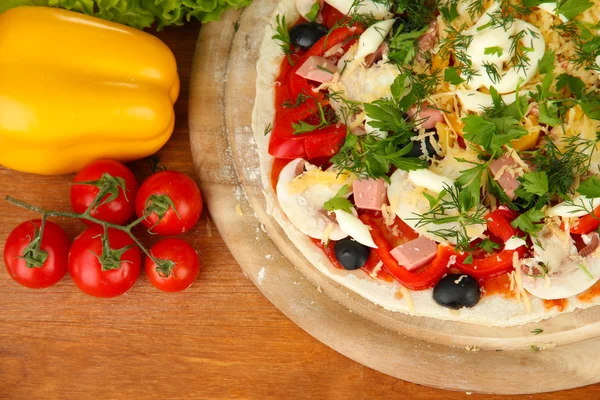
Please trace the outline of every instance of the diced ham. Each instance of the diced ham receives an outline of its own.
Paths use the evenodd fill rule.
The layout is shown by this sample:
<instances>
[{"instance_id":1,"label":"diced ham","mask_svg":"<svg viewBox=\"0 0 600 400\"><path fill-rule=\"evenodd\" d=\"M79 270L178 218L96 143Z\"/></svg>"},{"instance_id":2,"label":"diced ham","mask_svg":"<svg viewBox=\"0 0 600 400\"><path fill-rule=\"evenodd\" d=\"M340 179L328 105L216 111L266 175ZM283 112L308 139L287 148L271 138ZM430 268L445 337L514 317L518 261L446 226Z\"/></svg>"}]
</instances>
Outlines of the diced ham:
<instances>
[{"instance_id":1,"label":"diced ham","mask_svg":"<svg viewBox=\"0 0 600 400\"><path fill-rule=\"evenodd\" d=\"M509 154L505 154L499 158L492 161L489 168L493 179L496 179L498 183L502 188L511 201L515 196L515 190L519 187L520 183L518 180L519 175L514 171L519 166ZM501 174L497 177L500 172Z\"/></svg>"},{"instance_id":2,"label":"diced ham","mask_svg":"<svg viewBox=\"0 0 600 400\"><path fill-rule=\"evenodd\" d=\"M422 104L421 108L415 116L416 111L416 106L410 107L407 113L410 119L414 116L416 121L419 122L418 127L428 130L434 128L438 122L443 122L444 120L442 112L425 104Z\"/></svg>"},{"instance_id":3,"label":"diced ham","mask_svg":"<svg viewBox=\"0 0 600 400\"><path fill-rule=\"evenodd\" d=\"M424 61L423 53L426 53L433 50L438 40L438 36L437 21L435 20L430 23L429 28L426 33L419 38L417 42L420 51L416 59L420 62Z\"/></svg>"},{"instance_id":4,"label":"diced ham","mask_svg":"<svg viewBox=\"0 0 600 400\"><path fill-rule=\"evenodd\" d=\"M539 106L536 105L532 107L528 114L529 115L539 116L540 110L539 111Z\"/></svg>"},{"instance_id":5,"label":"diced ham","mask_svg":"<svg viewBox=\"0 0 600 400\"><path fill-rule=\"evenodd\" d=\"M385 181L381 178L379 179L371 179L355 180L353 183L353 192L355 205L359 208L380 211L385 201L386 193Z\"/></svg>"},{"instance_id":6,"label":"diced ham","mask_svg":"<svg viewBox=\"0 0 600 400\"><path fill-rule=\"evenodd\" d=\"M337 71L337 67L335 63L325 58L317 56L311 56L299 67L296 73L300 76L307 79L321 83L331 81L335 72Z\"/></svg>"},{"instance_id":7,"label":"diced ham","mask_svg":"<svg viewBox=\"0 0 600 400\"><path fill-rule=\"evenodd\" d=\"M420 237L418 238L396 247L390 253L398 262L403 267L410 271L423 266L434 259L437 253L437 243L434 241L424 237Z\"/></svg>"},{"instance_id":8,"label":"diced ham","mask_svg":"<svg viewBox=\"0 0 600 400\"><path fill-rule=\"evenodd\" d=\"M365 57L365 66L368 68L372 66L375 63L381 60L382 60L384 53L387 51L388 47L386 43L384 41L377 49L374 53L372 53Z\"/></svg>"},{"instance_id":9,"label":"diced ham","mask_svg":"<svg viewBox=\"0 0 600 400\"><path fill-rule=\"evenodd\" d=\"M421 36L418 40L418 47L422 52L426 52L432 50L437 42L438 36L437 23L436 19L430 23L429 28L425 34Z\"/></svg>"}]
</instances>

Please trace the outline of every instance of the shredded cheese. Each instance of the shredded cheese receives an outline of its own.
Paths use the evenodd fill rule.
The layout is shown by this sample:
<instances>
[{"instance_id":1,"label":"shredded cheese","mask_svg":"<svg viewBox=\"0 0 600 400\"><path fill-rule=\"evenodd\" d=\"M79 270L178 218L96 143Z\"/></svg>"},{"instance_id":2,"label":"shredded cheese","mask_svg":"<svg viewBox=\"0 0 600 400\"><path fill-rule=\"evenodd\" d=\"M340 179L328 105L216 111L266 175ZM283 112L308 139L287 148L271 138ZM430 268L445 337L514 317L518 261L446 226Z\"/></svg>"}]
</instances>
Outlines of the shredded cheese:
<instances>
[{"instance_id":1,"label":"shredded cheese","mask_svg":"<svg viewBox=\"0 0 600 400\"><path fill-rule=\"evenodd\" d=\"M532 312L531 311L531 304L527 294L523 287L522 280L521 262L520 262L518 253L516 251L513 255L513 266L515 269L515 274L514 278L517 290L517 301L523 300L523 302L528 313Z\"/></svg>"},{"instance_id":2,"label":"shredded cheese","mask_svg":"<svg viewBox=\"0 0 600 400\"><path fill-rule=\"evenodd\" d=\"M236 204L235 209L236 214L241 217L242 216L244 215L242 210L241 208L241 204L237 203L239 204Z\"/></svg>"},{"instance_id":3,"label":"shredded cheese","mask_svg":"<svg viewBox=\"0 0 600 400\"><path fill-rule=\"evenodd\" d=\"M324 244L328 243L329 239L329 237L334 228L334 225L331 223L327 225L327 226L323 233L323 235L321 239L321 243Z\"/></svg>"},{"instance_id":4,"label":"shredded cheese","mask_svg":"<svg viewBox=\"0 0 600 400\"><path fill-rule=\"evenodd\" d=\"M384 204L381 208L382 215L384 219L386 226L391 226L395 221L395 215L393 211L391 206Z\"/></svg>"},{"instance_id":5,"label":"shredded cheese","mask_svg":"<svg viewBox=\"0 0 600 400\"><path fill-rule=\"evenodd\" d=\"M369 275L373 278L375 279L382 268L383 264L383 262L381 261L379 261Z\"/></svg>"},{"instance_id":6,"label":"shredded cheese","mask_svg":"<svg viewBox=\"0 0 600 400\"><path fill-rule=\"evenodd\" d=\"M344 173L339 173L336 171L323 171L318 168L314 168L294 178L288 185L290 194L296 194L301 193L308 188L318 184L322 184L328 186L337 184L342 185L351 183L354 179L351 175Z\"/></svg>"},{"instance_id":7,"label":"shredded cheese","mask_svg":"<svg viewBox=\"0 0 600 400\"><path fill-rule=\"evenodd\" d=\"M402 286L400 287L400 291L403 295L406 301L409 311L414 314L415 312L415 308L411 293L408 289Z\"/></svg>"}]
</instances>

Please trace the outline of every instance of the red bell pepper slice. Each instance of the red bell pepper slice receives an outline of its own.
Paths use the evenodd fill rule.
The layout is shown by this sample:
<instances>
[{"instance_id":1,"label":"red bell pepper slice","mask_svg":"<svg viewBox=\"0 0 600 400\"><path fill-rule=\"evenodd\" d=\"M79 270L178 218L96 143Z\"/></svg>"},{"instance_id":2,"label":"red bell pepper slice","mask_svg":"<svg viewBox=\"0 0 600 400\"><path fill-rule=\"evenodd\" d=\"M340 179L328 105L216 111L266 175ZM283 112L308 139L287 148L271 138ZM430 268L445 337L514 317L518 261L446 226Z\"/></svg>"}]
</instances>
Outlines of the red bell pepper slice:
<instances>
[{"instance_id":1,"label":"red bell pepper slice","mask_svg":"<svg viewBox=\"0 0 600 400\"><path fill-rule=\"evenodd\" d=\"M580 218L578 223L574 225L569 229L571 233L580 235L589 233L596 230L600 227L600 207L597 207L592 213L584 216Z\"/></svg>"},{"instance_id":2,"label":"red bell pepper slice","mask_svg":"<svg viewBox=\"0 0 600 400\"><path fill-rule=\"evenodd\" d=\"M292 124L306 119L314 115L317 111L314 100L310 99L284 114L275 122L269 144L269 154L277 158L291 159L298 158L304 158L309 160L320 157L330 157L338 152L344 141L347 131L345 124L327 126L304 134L295 134Z\"/></svg>"},{"instance_id":3,"label":"red bell pepper slice","mask_svg":"<svg viewBox=\"0 0 600 400\"><path fill-rule=\"evenodd\" d=\"M472 276L480 281L488 279L510 272L513 268L513 256L515 252L522 258L526 251L525 246L521 246L514 250L503 250L497 253L493 253L485 257L481 258L472 257L472 263L468 264L463 263L469 254L466 253L457 255L455 265L452 266L455 267L464 273Z\"/></svg>"},{"instance_id":4,"label":"red bell pepper slice","mask_svg":"<svg viewBox=\"0 0 600 400\"><path fill-rule=\"evenodd\" d=\"M517 230L509 223L518 217L518 213L508 210L498 208L494 211L486 215L485 219L487 224L487 228L490 233L499 238L504 242L517 234Z\"/></svg>"},{"instance_id":5,"label":"red bell pepper slice","mask_svg":"<svg viewBox=\"0 0 600 400\"><path fill-rule=\"evenodd\" d=\"M448 265L452 256L456 254L452 246L438 245L438 252L434 260L427 266L422 269L418 272L409 271L399 264L390 252L392 248L385 238L379 227L370 214L363 214L359 216L360 220L370 227L373 240L378 247L375 250L383 263L384 268L393 275L396 280L405 287L412 290L423 290L433 287L444 275L448 269Z\"/></svg>"},{"instance_id":6,"label":"red bell pepper slice","mask_svg":"<svg viewBox=\"0 0 600 400\"><path fill-rule=\"evenodd\" d=\"M321 13L323 20L323 25L330 29L337 24L343 24L349 20L349 17L342 13L332 6L327 3L324 3L323 9Z\"/></svg>"}]
</instances>

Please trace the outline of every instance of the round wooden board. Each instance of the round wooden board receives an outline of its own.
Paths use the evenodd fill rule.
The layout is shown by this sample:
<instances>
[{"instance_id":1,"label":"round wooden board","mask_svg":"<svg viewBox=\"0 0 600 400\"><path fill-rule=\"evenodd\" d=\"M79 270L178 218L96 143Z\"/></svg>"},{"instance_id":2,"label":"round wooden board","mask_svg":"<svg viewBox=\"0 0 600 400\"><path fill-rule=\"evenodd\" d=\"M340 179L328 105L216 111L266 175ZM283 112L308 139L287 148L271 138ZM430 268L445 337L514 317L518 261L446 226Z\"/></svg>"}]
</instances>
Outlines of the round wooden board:
<instances>
[{"instance_id":1,"label":"round wooden board","mask_svg":"<svg viewBox=\"0 0 600 400\"><path fill-rule=\"evenodd\" d=\"M600 307L563 315L552 319L520 327L496 328L405 315L386 311L329 280L308 263L267 212L258 169L259 163L251 127L252 111L255 95L256 64L265 26L277 3L272 0L257 0L244 11L228 11L220 21L203 26L198 41L192 74L190 102L190 137L195 166L210 213L229 248L244 271L271 302L297 324L317 339L343 354L367 366L404 380L446 389L506 394L538 393L582 386L600 381ZM532 351L531 344L557 347L540 351ZM533 336L531 331L537 328L544 329L541 335ZM482 351L466 351L471 345Z\"/></svg>"}]
</instances>

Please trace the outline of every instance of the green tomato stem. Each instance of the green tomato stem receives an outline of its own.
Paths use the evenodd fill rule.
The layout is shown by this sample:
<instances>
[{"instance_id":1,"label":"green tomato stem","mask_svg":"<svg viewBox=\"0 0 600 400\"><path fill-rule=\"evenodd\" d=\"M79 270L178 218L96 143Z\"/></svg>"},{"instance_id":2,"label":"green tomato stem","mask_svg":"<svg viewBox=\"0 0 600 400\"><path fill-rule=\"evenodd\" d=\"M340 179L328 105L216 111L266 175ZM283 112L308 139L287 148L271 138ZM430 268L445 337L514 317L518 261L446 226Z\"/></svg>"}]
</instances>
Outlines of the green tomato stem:
<instances>
[{"instance_id":1,"label":"green tomato stem","mask_svg":"<svg viewBox=\"0 0 600 400\"><path fill-rule=\"evenodd\" d=\"M128 225L124 226L97 219L91 215L91 207L83 213L65 212L45 209L25 202L8 195L5 198L8 202L19 207L41 214L45 220L46 217L60 217L77 219L81 219L93 222L103 227L105 231L110 228L122 231L128 234L130 237L143 252L157 265L159 265L160 260L154 257L136 236L132 233L132 229L144 220L148 215L144 215Z\"/></svg>"}]
</instances>

